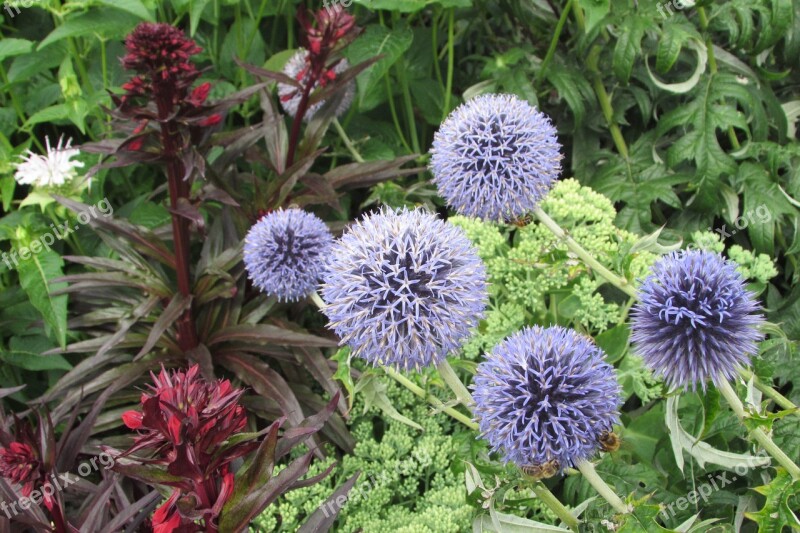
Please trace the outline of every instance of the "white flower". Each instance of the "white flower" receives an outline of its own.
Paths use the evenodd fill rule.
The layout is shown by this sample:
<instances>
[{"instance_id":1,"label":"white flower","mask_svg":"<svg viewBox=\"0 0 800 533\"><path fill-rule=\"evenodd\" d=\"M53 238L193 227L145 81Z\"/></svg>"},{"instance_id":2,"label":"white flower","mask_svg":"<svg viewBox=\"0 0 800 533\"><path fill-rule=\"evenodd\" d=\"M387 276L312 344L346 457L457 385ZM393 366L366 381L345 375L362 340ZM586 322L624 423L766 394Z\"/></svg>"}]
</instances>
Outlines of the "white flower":
<instances>
[{"instance_id":1,"label":"white flower","mask_svg":"<svg viewBox=\"0 0 800 533\"><path fill-rule=\"evenodd\" d=\"M78 168L82 168L85 163L70 160L81 152L77 148L71 148L72 138L68 139L65 146L63 143L63 135L55 148L51 147L49 140L46 136L47 155L36 154L29 150L22 157L22 161L16 164L15 178L18 183L26 185L32 185L40 187L51 187L63 185L76 177Z\"/></svg>"}]
</instances>

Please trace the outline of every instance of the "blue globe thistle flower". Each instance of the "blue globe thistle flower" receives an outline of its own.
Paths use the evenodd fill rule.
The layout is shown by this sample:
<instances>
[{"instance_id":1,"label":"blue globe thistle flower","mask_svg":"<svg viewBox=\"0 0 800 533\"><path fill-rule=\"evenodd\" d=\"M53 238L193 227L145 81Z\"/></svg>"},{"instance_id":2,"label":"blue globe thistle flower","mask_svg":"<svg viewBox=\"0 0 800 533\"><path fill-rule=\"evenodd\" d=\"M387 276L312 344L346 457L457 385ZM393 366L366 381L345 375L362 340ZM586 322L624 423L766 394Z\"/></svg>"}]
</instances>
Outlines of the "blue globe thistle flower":
<instances>
[{"instance_id":1,"label":"blue globe thistle flower","mask_svg":"<svg viewBox=\"0 0 800 533\"><path fill-rule=\"evenodd\" d=\"M475 406L474 413L479 424L482 437L489 441L492 451L499 451L505 460L521 467L547 465L561 472L593 456L599 448L601 437L619 423L618 410L621 403L621 392L613 367L604 361L604 353L588 338L560 326L546 328L527 327L502 341L479 366L473 383Z\"/></svg>"},{"instance_id":2,"label":"blue globe thistle flower","mask_svg":"<svg viewBox=\"0 0 800 533\"><path fill-rule=\"evenodd\" d=\"M244 263L249 276L255 286L268 295L276 297L280 301L297 301L307 296L316 289L334 240L332 235L323 221L314 215L299 209L295 209L277 210L261 218L249 231L245 239L244 252Z\"/></svg>"},{"instance_id":3,"label":"blue globe thistle flower","mask_svg":"<svg viewBox=\"0 0 800 533\"><path fill-rule=\"evenodd\" d=\"M661 258L654 264L649 275L639 288L639 302L632 311L632 339L635 350L655 373L662 376L670 387L696 390L699 383L705 390L707 380L732 379L740 365L748 365L751 356L757 352L757 343L764 338L757 328L763 321L759 304L745 286L744 278L736 271L736 264L713 252L698 250L674 252Z\"/></svg>"},{"instance_id":4,"label":"blue globe thistle flower","mask_svg":"<svg viewBox=\"0 0 800 533\"><path fill-rule=\"evenodd\" d=\"M476 97L454 110L441 126L434 138L430 168L440 194L459 214L498 222L520 218L529 213L548 192L560 173L562 156L556 133L547 116L514 95L490 94Z\"/></svg>"},{"instance_id":5,"label":"blue globe thistle flower","mask_svg":"<svg viewBox=\"0 0 800 533\"><path fill-rule=\"evenodd\" d=\"M372 214L352 226L334 246L329 269L325 273L321 295L327 305L323 310L329 320L329 325L354 354L376 365L386 365L407 371L440 363L450 351L457 349L481 319L488 299L485 269L474 248L462 230L424 211L403 209L397 212L386 210Z\"/></svg>"}]
</instances>

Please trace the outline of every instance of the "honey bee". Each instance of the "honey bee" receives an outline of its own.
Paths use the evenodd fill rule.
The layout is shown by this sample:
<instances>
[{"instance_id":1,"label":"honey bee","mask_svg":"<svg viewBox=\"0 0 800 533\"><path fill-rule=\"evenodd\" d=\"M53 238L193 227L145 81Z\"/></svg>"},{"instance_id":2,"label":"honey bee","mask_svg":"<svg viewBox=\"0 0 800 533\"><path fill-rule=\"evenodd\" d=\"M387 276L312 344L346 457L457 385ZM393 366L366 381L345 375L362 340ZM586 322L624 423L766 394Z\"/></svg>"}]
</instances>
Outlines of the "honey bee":
<instances>
[{"instance_id":1,"label":"honey bee","mask_svg":"<svg viewBox=\"0 0 800 533\"><path fill-rule=\"evenodd\" d=\"M619 450L621 444L621 440L618 435L612 431L604 431L599 438L599 442L600 446L604 451L609 452L614 452Z\"/></svg>"},{"instance_id":2,"label":"honey bee","mask_svg":"<svg viewBox=\"0 0 800 533\"><path fill-rule=\"evenodd\" d=\"M526 227L528 225L533 221L532 215L524 215L524 216L508 221L513 225L520 228Z\"/></svg>"},{"instance_id":3,"label":"honey bee","mask_svg":"<svg viewBox=\"0 0 800 533\"><path fill-rule=\"evenodd\" d=\"M551 478L560 470L560 464L557 459L553 459L541 464L537 464L525 465L521 467L521 471L527 476L531 477L537 480Z\"/></svg>"}]
</instances>

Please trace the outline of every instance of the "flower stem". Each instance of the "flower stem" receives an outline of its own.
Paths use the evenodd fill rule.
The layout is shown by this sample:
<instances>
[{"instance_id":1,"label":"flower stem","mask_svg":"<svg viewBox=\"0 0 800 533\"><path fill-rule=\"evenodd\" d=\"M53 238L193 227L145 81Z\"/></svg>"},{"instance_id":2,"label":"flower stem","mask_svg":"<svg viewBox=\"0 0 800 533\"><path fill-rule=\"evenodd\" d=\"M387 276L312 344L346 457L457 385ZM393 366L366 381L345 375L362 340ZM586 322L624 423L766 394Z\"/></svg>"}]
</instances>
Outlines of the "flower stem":
<instances>
[{"instance_id":1,"label":"flower stem","mask_svg":"<svg viewBox=\"0 0 800 533\"><path fill-rule=\"evenodd\" d=\"M800 479L800 469L774 442L760 426L749 433L755 441L763 447L780 465L784 467L794 480ZM716 383L717 387L732 409L740 421L744 421L748 416L740 399L728 380L721 376L718 383Z\"/></svg>"},{"instance_id":2,"label":"flower stem","mask_svg":"<svg viewBox=\"0 0 800 533\"><path fill-rule=\"evenodd\" d=\"M332 119L332 123L337 132L355 161L361 163L365 161L357 150L349 137L346 132L341 125L337 118Z\"/></svg>"},{"instance_id":3,"label":"flower stem","mask_svg":"<svg viewBox=\"0 0 800 533\"><path fill-rule=\"evenodd\" d=\"M769 385L762 382L753 372L748 369L742 368L739 373L742 378L746 381L753 380L754 386L767 397L774 401L781 408L789 410L794 410L795 415L800 416L800 409L790 400L781 394Z\"/></svg>"},{"instance_id":4,"label":"flower stem","mask_svg":"<svg viewBox=\"0 0 800 533\"><path fill-rule=\"evenodd\" d=\"M636 298L637 294L636 290L628 281L609 270L593 257L549 216L539 207L535 207L534 213L541 223L547 227L553 234L564 241L570 251L574 253L588 266L609 282L630 296Z\"/></svg>"},{"instance_id":5,"label":"flower stem","mask_svg":"<svg viewBox=\"0 0 800 533\"><path fill-rule=\"evenodd\" d=\"M602 497L618 512L622 514L629 514L629 508L619 497L615 491L599 476L593 464L588 461L582 461L576 465L577 468L588 482L589 482L598 493Z\"/></svg>"},{"instance_id":6,"label":"flower stem","mask_svg":"<svg viewBox=\"0 0 800 533\"><path fill-rule=\"evenodd\" d=\"M536 481L529 486L536 495L548 508L554 512L563 523L573 531L579 532L579 522L552 492L540 481Z\"/></svg>"},{"instance_id":7,"label":"flower stem","mask_svg":"<svg viewBox=\"0 0 800 533\"><path fill-rule=\"evenodd\" d=\"M163 97L157 99L159 119L164 121L161 127L161 138L163 155L167 162L167 175L170 201L176 271L179 292L186 297L191 296L190 251L190 235L189 220L177 212L181 204L180 199L188 201L191 190L191 179L185 179L186 169L181 157L181 139L176 123L168 119L172 111L172 102ZM191 306L177 319L178 341L180 349L185 353L195 348L199 344Z\"/></svg>"},{"instance_id":8,"label":"flower stem","mask_svg":"<svg viewBox=\"0 0 800 533\"><path fill-rule=\"evenodd\" d=\"M442 120L445 120L450 111L450 103L453 83L454 65L454 14L455 8L450 8L448 15L448 36L447 49L448 55L447 74L443 108L443 116ZM438 63L438 56L433 60Z\"/></svg>"},{"instance_id":9,"label":"flower stem","mask_svg":"<svg viewBox=\"0 0 800 533\"><path fill-rule=\"evenodd\" d=\"M469 407L474 404L471 394L469 391L457 375L452 367L445 358L437 367L438 371L445 382L455 394L458 401L467 407Z\"/></svg>"},{"instance_id":10,"label":"flower stem","mask_svg":"<svg viewBox=\"0 0 800 533\"><path fill-rule=\"evenodd\" d=\"M316 291L310 294L310 297L312 301L321 311L325 309L326 305L325 303Z\"/></svg>"},{"instance_id":11,"label":"flower stem","mask_svg":"<svg viewBox=\"0 0 800 533\"><path fill-rule=\"evenodd\" d=\"M444 412L470 429L474 430L478 430L479 426L467 416L452 407L447 407L437 398L423 389L395 370L389 367L383 367L385 373L394 379L400 384L407 388L411 392L421 398L425 399L435 408Z\"/></svg>"},{"instance_id":12,"label":"flower stem","mask_svg":"<svg viewBox=\"0 0 800 533\"><path fill-rule=\"evenodd\" d=\"M538 78L542 79L546 76L547 69L554 56L561 34L572 7L573 0L568 0L562 11L560 18L558 22L548 50L538 73Z\"/></svg>"}]
</instances>

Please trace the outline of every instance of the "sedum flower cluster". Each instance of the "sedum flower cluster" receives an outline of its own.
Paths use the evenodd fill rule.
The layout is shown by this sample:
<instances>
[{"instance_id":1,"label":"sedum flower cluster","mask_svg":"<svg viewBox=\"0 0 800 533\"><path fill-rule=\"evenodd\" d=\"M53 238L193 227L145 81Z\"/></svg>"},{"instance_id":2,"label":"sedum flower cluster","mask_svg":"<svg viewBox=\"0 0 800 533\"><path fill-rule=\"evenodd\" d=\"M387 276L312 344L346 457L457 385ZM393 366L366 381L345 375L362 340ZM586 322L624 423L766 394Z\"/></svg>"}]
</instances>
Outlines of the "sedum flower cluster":
<instances>
[{"instance_id":1,"label":"sedum flower cluster","mask_svg":"<svg viewBox=\"0 0 800 533\"><path fill-rule=\"evenodd\" d=\"M621 304L608 300L600 291L603 280L589 270L546 228L536 223L521 227L503 225L457 216L450 219L453 224L462 228L476 247L479 255L486 265L491 302L485 320L464 348L465 356L474 359L526 324L545 323L548 312L552 313L553 295L558 298L558 316L591 333L598 334L622 320ZM630 279L642 278L657 256L649 252L626 253L639 237L613 225L617 213L609 199L572 179L566 179L557 183L551 192L541 203L543 209L573 236L572 237L609 269L621 271Z\"/></svg>"},{"instance_id":2,"label":"sedum flower cluster","mask_svg":"<svg viewBox=\"0 0 800 533\"><path fill-rule=\"evenodd\" d=\"M387 397L394 407L422 426L423 431L385 417L376 406L365 407L363 395L357 395L353 413L363 413L355 417L350 428L357 444L353 453L343 458L330 483L322 483L289 492L253 522L250 533L283 532L295 531L325 500L333 489L359 470L361 474L332 530L344 532L366 531L373 533L459 533L470 529L475 509L467 502L462 471L454 472L454 467L464 468L457 452L458 432L465 433L460 440L474 440L474 434L463 428L443 413L431 415L429 408L405 389L392 382L387 382ZM331 462L312 465L308 476L321 473Z\"/></svg>"}]
</instances>

